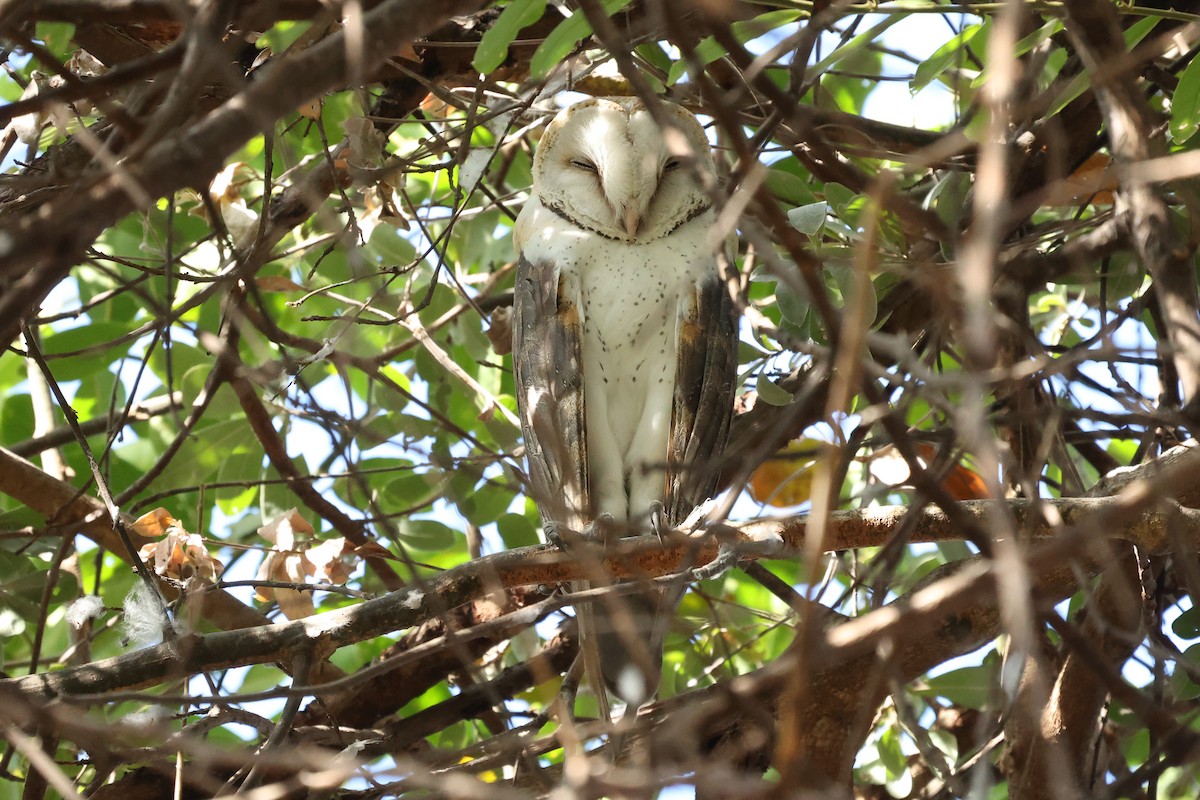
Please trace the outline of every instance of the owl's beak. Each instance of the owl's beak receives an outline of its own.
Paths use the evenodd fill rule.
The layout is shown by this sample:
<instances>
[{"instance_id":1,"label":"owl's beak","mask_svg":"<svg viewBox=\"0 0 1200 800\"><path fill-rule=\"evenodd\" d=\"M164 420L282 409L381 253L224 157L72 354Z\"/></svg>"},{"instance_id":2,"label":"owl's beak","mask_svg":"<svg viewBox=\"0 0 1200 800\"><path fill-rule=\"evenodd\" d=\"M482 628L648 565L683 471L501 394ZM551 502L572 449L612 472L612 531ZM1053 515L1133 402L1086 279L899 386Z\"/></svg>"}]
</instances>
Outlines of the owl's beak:
<instances>
[{"instance_id":1,"label":"owl's beak","mask_svg":"<svg viewBox=\"0 0 1200 800\"><path fill-rule=\"evenodd\" d=\"M635 205L629 204L625 204L623 208L622 220L623 226L628 236L632 239L636 237L640 223L640 214L638 209Z\"/></svg>"}]
</instances>

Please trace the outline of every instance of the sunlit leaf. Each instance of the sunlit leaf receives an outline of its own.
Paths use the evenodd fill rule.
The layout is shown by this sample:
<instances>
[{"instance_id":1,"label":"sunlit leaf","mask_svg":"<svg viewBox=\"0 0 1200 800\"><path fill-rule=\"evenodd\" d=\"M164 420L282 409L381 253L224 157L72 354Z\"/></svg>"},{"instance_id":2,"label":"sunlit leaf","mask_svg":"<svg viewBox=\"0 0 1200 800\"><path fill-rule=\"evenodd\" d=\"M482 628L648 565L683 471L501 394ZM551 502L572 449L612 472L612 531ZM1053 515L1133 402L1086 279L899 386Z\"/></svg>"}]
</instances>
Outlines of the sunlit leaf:
<instances>
[{"instance_id":1,"label":"sunlit leaf","mask_svg":"<svg viewBox=\"0 0 1200 800\"><path fill-rule=\"evenodd\" d=\"M546 0L511 0L482 38L476 50L472 65L477 72L486 73L493 71L507 58L509 47L521 30L539 20L545 11Z\"/></svg>"},{"instance_id":2,"label":"sunlit leaf","mask_svg":"<svg viewBox=\"0 0 1200 800\"><path fill-rule=\"evenodd\" d=\"M949 66L958 64L963 58L962 49L979 33L985 28L982 24L965 26L959 34L936 50L933 54L919 65L910 84L910 88L914 93L920 90L939 77Z\"/></svg>"},{"instance_id":3,"label":"sunlit leaf","mask_svg":"<svg viewBox=\"0 0 1200 800\"><path fill-rule=\"evenodd\" d=\"M791 209L787 213L788 221L798 230L811 236L818 234L824 224L829 207L825 201L820 201Z\"/></svg>"},{"instance_id":4,"label":"sunlit leaf","mask_svg":"<svg viewBox=\"0 0 1200 800\"><path fill-rule=\"evenodd\" d=\"M815 463L830 445L819 440L802 438L793 441L786 447L755 469L750 478L749 485L751 496L757 501L780 507L799 505L811 499L811 488L815 473Z\"/></svg>"},{"instance_id":5,"label":"sunlit leaf","mask_svg":"<svg viewBox=\"0 0 1200 800\"><path fill-rule=\"evenodd\" d=\"M1185 68L1179 78L1179 83L1172 97L1170 124L1170 130L1173 140L1177 143L1183 143L1192 137L1200 126L1200 59L1193 59Z\"/></svg>"},{"instance_id":6,"label":"sunlit leaf","mask_svg":"<svg viewBox=\"0 0 1200 800\"><path fill-rule=\"evenodd\" d=\"M592 33L591 25L581 9L575 11L552 31L534 53L530 63L530 72L537 77L543 77L566 58L576 45ZM632 0L599 0L604 13L610 16L628 5Z\"/></svg>"}]
</instances>

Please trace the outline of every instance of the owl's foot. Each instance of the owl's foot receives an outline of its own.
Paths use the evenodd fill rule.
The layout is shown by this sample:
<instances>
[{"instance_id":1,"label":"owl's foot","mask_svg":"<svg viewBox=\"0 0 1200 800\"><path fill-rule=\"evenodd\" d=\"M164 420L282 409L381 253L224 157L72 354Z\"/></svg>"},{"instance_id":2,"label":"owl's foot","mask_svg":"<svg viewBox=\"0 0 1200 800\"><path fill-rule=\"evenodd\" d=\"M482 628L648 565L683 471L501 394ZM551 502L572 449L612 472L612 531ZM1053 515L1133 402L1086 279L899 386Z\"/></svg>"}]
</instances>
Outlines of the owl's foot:
<instances>
[{"instance_id":1,"label":"owl's foot","mask_svg":"<svg viewBox=\"0 0 1200 800\"><path fill-rule=\"evenodd\" d=\"M564 540L558 529L557 523L550 521L543 521L543 531L547 542L561 549L565 549Z\"/></svg>"},{"instance_id":2,"label":"owl's foot","mask_svg":"<svg viewBox=\"0 0 1200 800\"><path fill-rule=\"evenodd\" d=\"M662 502L656 500L650 504L649 521L651 529L658 538L661 543L665 544L665 534L670 531L670 527L666 524L665 515L665 508Z\"/></svg>"},{"instance_id":3,"label":"owl's foot","mask_svg":"<svg viewBox=\"0 0 1200 800\"><path fill-rule=\"evenodd\" d=\"M585 541L603 543L609 539L615 522L613 515L607 512L603 512L587 525L580 535Z\"/></svg>"}]
</instances>

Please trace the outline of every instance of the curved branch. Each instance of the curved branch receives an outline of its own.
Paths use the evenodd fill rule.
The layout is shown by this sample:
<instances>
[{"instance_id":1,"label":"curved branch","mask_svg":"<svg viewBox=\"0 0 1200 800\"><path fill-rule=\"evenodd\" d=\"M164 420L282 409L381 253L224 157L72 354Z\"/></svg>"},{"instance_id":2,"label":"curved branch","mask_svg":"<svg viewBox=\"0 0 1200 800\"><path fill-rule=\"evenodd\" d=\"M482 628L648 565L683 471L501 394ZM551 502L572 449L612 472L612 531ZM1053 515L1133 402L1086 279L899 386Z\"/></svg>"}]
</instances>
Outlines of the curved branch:
<instances>
[{"instance_id":1,"label":"curved branch","mask_svg":"<svg viewBox=\"0 0 1200 800\"><path fill-rule=\"evenodd\" d=\"M231 666L269 662L309 648L322 655L348 644L410 627L477 598L499 586L552 585L585 578L592 560L543 545L513 550L478 559L427 580L429 591L403 590L361 604L286 624L189 637L185 653L172 643L58 672L5 681L40 696L91 694L151 685L171 677ZM1200 447L1186 447L1174 468L1159 473L1152 488L1147 481L1134 482L1113 498L1048 501L1036 506L1021 500L1006 503L1026 536L1053 537L1031 549L1027 558L1034 577L1043 579L1074 559L1102 559L1107 552L1106 539L1129 540L1152 552L1167 548L1167 522L1178 523L1177 532L1190 547L1200 550L1200 512L1180 507L1169 513L1156 510L1162 498L1191 485L1200 463ZM826 646L807 663L810 669L832 668L855 658L872 655L880 642L930 634L950 616L963 614L963 608L994 600L995 590L991 564L977 561L913 595L911 601L891 605L838 626L826 637ZM604 554L604 567L615 577L672 575L717 558L719 543L716 536L692 537L675 533L662 543L650 536L620 544ZM904 508L835 513L826 528L823 545L829 551L879 545L887 541L908 509ZM807 517L715 527L718 534L735 536L749 550L748 558L779 554L781 547L762 548L779 535L790 549L802 552ZM942 511L926 509L914 528L913 541L940 541L955 538L947 516ZM1032 518L1033 508L1052 507L1066 524L1055 527ZM962 503L964 511L983 519L992 513L996 500ZM784 658L770 668L787 672L794 659Z\"/></svg>"},{"instance_id":2,"label":"curved branch","mask_svg":"<svg viewBox=\"0 0 1200 800\"><path fill-rule=\"evenodd\" d=\"M74 487L47 474L36 466L0 446L0 492L12 497L46 518L49 527L67 534L80 532L122 559L128 559L125 549L103 504L95 498L83 495ZM199 613L225 629L249 628L269 624L265 616L222 591L207 592L199 601ZM173 599L179 596L178 587L159 580L159 589L168 597ZM151 541L130 530L136 548Z\"/></svg>"}]
</instances>

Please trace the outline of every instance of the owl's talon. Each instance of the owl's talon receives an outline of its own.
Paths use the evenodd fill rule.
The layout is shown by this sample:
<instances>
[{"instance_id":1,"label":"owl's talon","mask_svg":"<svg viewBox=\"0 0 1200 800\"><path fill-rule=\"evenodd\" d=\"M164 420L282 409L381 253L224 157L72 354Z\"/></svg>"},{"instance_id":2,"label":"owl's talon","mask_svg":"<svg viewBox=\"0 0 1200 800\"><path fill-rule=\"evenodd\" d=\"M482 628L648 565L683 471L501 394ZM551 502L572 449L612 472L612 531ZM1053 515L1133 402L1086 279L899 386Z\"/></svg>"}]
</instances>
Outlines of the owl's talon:
<instances>
[{"instance_id":1,"label":"owl's talon","mask_svg":"<svg viewBox=\"0 0 1200 800\"><path fill-rule=\"evenodd\" d=\"M543 524L543 531L547 542L560 549L565 549L564 539L559 532L557 524L552 521L545 521Z\"/></svg>"},{"instance_id":2,"label":"owl's talon","mask_svg":"<svg viewBox=\"0 0 1200 800\"><path fill-rule=\"evenodd\" d=\"M652 502L650 506L649 521L651 529L658 538L661 543L665 544L665 533L670 529L666 526L665 517L665 508L662 502L656 500Z\"/></svg>"},{"instance_id":3,"label":"owl's talon","mask_svg":"<svg viewBox=\"0 0 1200 800\"><path fill-rule=\"evenodd\" d=\"M615 522L613 515L607 512L603 512L590 522L581 533L582 538L586 541L604 543L608 538L607 534Z\"/></svg>"}]
</instances>

